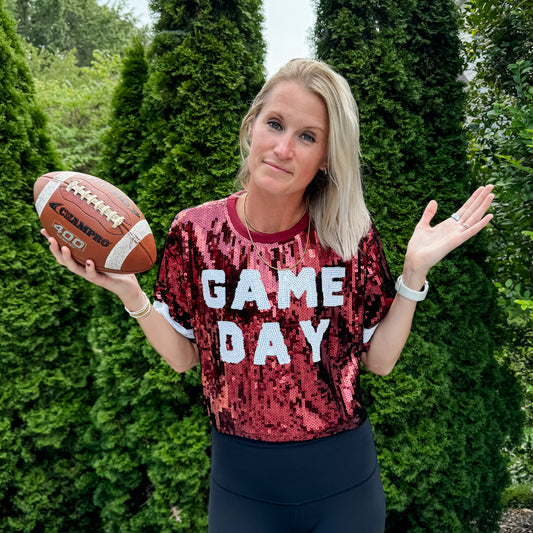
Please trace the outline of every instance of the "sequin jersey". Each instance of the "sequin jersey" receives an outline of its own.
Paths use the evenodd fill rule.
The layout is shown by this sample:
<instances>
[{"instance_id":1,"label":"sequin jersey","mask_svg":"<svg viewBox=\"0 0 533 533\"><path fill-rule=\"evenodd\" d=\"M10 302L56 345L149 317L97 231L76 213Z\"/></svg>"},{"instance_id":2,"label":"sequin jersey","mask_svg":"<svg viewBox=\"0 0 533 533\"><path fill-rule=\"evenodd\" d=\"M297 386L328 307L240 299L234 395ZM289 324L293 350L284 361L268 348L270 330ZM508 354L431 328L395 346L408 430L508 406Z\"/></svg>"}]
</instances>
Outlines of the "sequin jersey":
<instances>
[{"instance_id":1,"label":"sequin jersey","mask_svg":"<svg viewBox=\"0 0 533 533\"><path fill-rule=\"evenodd\" d=\"M374 328L387 312L394 295L394 288L377 231L373 227L360 243L360 252L350 261L344 261L335 252L320 245L315 230L311 228L308 248L303 261L293 270L277 271L270 268L259 258L257 252L269 263L281 268L293 265L305 250L308 216L290 230L274 235L251 233L256 245L254 249L245 228L236 214L236 195L186 210L177 215L170 229L155 291L155 307L178 331L196 342L199 349L204 397L211 423L223 433L259 440L276 442L303 441L335 434L359 426L366 418L359 382L360 355L365 349L362 331Z\"/></svg>"}]
</instances>

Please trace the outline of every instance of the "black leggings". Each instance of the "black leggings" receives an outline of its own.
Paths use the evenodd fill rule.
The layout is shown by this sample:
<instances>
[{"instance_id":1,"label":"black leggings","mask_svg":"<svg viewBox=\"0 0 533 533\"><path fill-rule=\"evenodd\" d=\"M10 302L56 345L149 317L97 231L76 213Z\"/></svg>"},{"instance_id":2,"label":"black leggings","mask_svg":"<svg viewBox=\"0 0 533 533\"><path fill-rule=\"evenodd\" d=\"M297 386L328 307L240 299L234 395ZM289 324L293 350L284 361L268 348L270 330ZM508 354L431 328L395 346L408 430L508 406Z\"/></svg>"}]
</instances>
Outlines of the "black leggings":
<instances>
[{"instance_id":1,"label":"black leggings","mask_svg":"<svg viewBox=\"0 0 533 533\"><path fill-rule=\"evenodd\" d=\"M334 436L302 443L273 444L250 441L213 432L212 469L209 508L209 533L383 533L385 525L385 499L370 425L367 420L360 428Z\"/></svg>"}]
</instances>

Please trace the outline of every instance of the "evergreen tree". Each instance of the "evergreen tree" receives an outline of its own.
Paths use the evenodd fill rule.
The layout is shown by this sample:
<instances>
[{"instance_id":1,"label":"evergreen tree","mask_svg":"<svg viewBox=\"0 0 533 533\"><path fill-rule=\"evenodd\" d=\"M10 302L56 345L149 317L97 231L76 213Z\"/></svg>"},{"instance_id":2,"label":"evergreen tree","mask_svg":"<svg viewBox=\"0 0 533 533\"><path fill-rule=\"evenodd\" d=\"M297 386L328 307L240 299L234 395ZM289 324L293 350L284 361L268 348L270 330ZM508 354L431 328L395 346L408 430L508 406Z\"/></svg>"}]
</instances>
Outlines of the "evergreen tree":
<instances>
[{"instance_id":1,"label":"evergreen tree","mask_svg":"<svg viewBox=\"0 0 533 533\"><path fill-rule=\"evenodd\" d=\"M130 50L114 100L115 110L102 166L117 185L131 192L149 222L161 249L173 216L182 208L227 194L231 191L239 164L238 137L240 122L262 81L263 47L261 33L260 1L256 0L206 1L158 0L151 5L160 15L148 56L148 77L143 89L141 80L144 70L141 47L137 44ZM150 348L141 331L125 313L123 307L107 294L101 294L96 302L90 343L99 355L96 376L99 397L92 410L95 431L91 438L99 439L100 450L92 462L100 480L95 499L107 530L158 532L174 531L203 532L207 526L207 501L209 477L209 424L202 402L199 370L195 369L178 375ZM151 293L157 271L156 267L139 278L147 293ZM137 107L142 92L143 98L140 114Z\"/></svg>"},{"instance_id":2,"label":"evergreen tree","mask_svg":"<svg viewBox=\"0 0 533 533\"><path fill-rule=\"evenodd\" d=\"M91 497L94 478L89 470L87 454L83 447L82 438L89 422L91 359L84 342L86 325L78 285L57 266L39 232L40 225L33 206L33 183L40 174L59 167L58 159L45 132L45 117L35 104L33 83L26 65L13 20L0 1L0 176L0 241L1 271L0 296L2 303L0 312L0 531L31 531L87 531L98 525L98 517L93 515Z\"/></svg>"},{"instance_id":3,"label":"evergreen tree","mask_svg":"<svg viewBox=\"0 0 533 533\"><path fill-rule=\"evenodd\" d=\"M419 305L413 331L395 371L385 379L367 374L362 381L374 428L388 505L387 531L402 532L444 531L460 532L495 529L500 510L500 496L507 482L506 464L499 452L511 434L515 439L519 432L519 397L514 380L495 362L493 329L495 317L494 290L486 274L486 233L450 255L430 271L431 296ZM400 274L406 244L428 201L433 198L439 202L438 219L446 218L468 197L474 185L466 167L466 139L462 127L465 89L457 79L462 70L458 32L458 15L453 0L422 0L346 1L322 0L317 3L318 12L315 36L317 56L327 61L348 79L360 108L362 139L363 169L368 203L384 242L394 276Z\"/></svg>"},{"instance_id":4,"label":"evergreen tree","mask_svg":"<svg viewBox=\"0 0 533 533\"><path fill-rule=\"evenodd\" d=\"M118 186L136 202L138 180L141 170L141 149L145 133L145 123L141 111L143 101L144 87L147 79L148 65L145 55L145 49L141 39L136 37L131 47L125 49L120 81L113 94L111 118L109 128L101 139L102 152L97 175L113 183Z\"/></svg>"},{"instance_id":5,"label":"evergreen tree","mask_svg":"<svg viewBox=\"0 0 533 533\"><path fill-rule=\"evenodd\" d=\"M237 139L240 123L251 100L262 86L264 47L261 32L260 0L201 0L194 2L175 0L159 0L153 3L160 15L154 29L155 35L150 54L152 63L148 83L146 106L148 141L146 148L146 170L142 178L142 203L150 211L155 230L160 237L166 235L171 221L178 210L226 195L231 191L240 162Z\"/></svg>"},{"instance_id":6,"label":"evergreen tree","mask_svg":"<svg viewBox=\"0 0 533 533\"><path fill-rule=\"evenodd\" d=\"M6 7L13 15L18 23L17 30L24 40L32 44L40 50L44 50L54 53L63 53L74 50L80 67L89 66L95 50L106 51L118 55L129 43L135 31L135 22L131 13L123 12L124 3L118 2L113 6L99 4L97 0L6 0Z\"/></svg>"}]
</instances>

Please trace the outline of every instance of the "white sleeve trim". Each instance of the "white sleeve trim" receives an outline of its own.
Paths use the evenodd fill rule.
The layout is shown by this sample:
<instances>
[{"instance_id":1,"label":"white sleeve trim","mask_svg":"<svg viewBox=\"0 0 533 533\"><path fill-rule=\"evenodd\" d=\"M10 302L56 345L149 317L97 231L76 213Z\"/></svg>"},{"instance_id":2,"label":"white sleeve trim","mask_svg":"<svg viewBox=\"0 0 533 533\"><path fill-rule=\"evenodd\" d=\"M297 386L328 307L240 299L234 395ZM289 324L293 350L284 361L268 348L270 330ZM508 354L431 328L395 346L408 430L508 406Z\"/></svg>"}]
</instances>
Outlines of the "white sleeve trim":
<instances>
[{"instance_id":1,"label":"white sleeve trim","mask_svg":"<svg viewBox=\"0 0 533 533\"><path fill-rule=\"evenodd\" d=\"M153 304L153 308L164 317L171 326L179 333L189 339L194 340L195 338L193 329L188 329L184 327L173 319L170 315L169 308L167 304L160 301L156 299Z\"/></svg>"},{"instance_id":2,"label":"white sleeve trim","mask_svg":"<svg viewBox=\"0 0 533 533\"><path fill-rule=\"evenodd\" d=\"M379 325L379 322L377 325L371 328L367 329L363 329L363 344L365 344L369 343L376 329Z\"/></svg>"}]
</instances>

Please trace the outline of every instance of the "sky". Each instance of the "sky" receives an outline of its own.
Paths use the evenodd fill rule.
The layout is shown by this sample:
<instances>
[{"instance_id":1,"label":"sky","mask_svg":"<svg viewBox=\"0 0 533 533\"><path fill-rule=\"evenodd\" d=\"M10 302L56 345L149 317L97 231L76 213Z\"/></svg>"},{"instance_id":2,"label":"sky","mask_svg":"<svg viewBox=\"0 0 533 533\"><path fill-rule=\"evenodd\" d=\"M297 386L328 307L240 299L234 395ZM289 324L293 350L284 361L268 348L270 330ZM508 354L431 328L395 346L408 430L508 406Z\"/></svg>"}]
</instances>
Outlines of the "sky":
<instances>
[{"instance_id":1,"label":"sky","mask_svg":"<svg viewBox=\"0 0 533 533\"><path fill-rule=\"evenodd\" d=\"M264 27L264 37L267 45L266 68L268 76L274 73L289 60L296 57L311 57L311 49L308 43L310 33L314 24L315 17L312 5L312 0L263 0L265 22ZM127 0L123 3L144 24L151 24L150 11L148 5L148 0Z\"/></svg>"}]
</instances>

